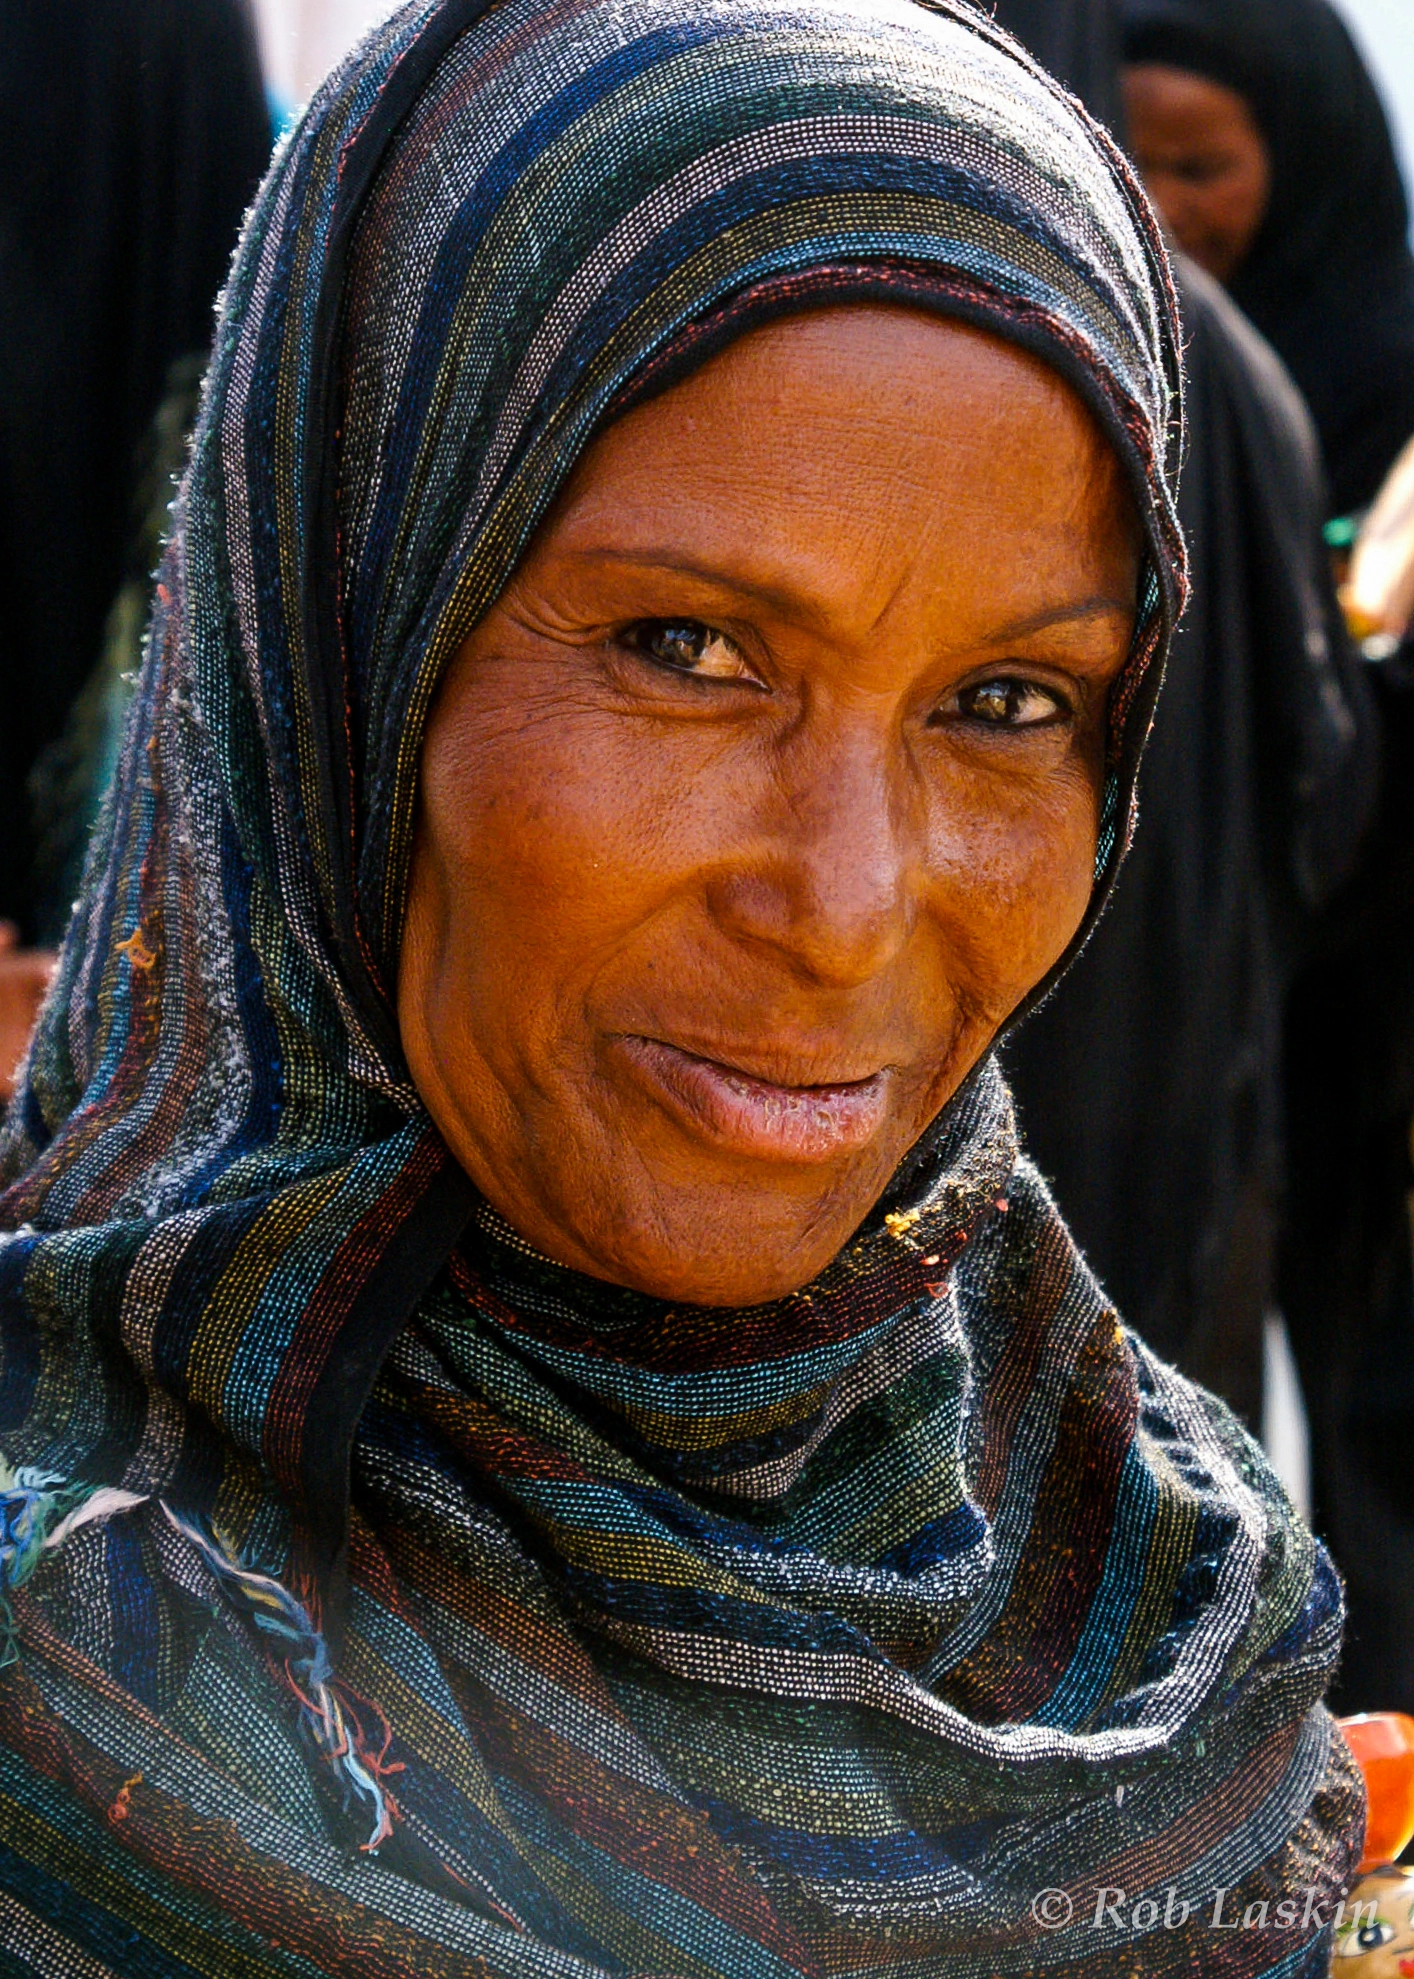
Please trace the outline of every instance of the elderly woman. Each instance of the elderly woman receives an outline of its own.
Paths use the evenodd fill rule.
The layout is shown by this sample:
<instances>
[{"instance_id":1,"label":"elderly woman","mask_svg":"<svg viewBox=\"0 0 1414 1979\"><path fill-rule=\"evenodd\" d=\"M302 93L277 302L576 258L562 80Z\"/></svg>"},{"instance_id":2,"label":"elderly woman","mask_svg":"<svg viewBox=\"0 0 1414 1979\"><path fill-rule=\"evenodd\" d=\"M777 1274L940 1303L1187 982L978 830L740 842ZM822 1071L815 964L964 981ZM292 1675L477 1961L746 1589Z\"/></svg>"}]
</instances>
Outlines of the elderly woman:
<instances>
[{"instance_id":1,"label":"elderly woman","mask_svg":"<svg viewBox=\"0 0 1414 1979\"><path fill-rule=\"evenodd\" d=\"M1361 1830L1361 1791L1321 1701L1341 1621L1335 1577L1235 1421L1122 1330L1018 1148L991 1046L1074 955L1113 881L1182 579L1171 485L1180 440L1172 295L1148 210L1113 148L1038 70L971 11L891 0L412 0L327 85L266 186L236 264L121 775L10 1127L2 1247L9 1665L0 1678L0 1926L10 1969L42 1973L663 1976L1318 1973Z\"/></svg>"}]
</instances>

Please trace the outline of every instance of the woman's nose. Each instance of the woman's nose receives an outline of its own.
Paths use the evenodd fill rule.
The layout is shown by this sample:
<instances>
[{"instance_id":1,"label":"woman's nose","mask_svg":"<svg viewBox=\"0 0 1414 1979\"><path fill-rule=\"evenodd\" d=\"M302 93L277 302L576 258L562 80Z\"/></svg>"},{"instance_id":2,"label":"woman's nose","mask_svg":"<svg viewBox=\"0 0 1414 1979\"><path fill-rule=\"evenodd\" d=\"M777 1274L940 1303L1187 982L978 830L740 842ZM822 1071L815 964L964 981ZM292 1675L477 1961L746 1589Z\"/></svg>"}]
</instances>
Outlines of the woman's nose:
<instances>
[{"instance_id":1,"label":"woman's nose","mask_svg":"<svg viewBox=\"0 0 1414 1979\"><path fill-rule=\"evenodd\" d=\"M875 978L887 968L908 941L917 918L921 871L919 836L897 766L890 763L887 740L872 733L852 733L821 740L800 736L770 765L770 788L757 809L757 825L734 859L727 855L711 888L713 917L736 938L775 947L802 975L826 986L853 987Z\"/></svg>"}]
</instances>

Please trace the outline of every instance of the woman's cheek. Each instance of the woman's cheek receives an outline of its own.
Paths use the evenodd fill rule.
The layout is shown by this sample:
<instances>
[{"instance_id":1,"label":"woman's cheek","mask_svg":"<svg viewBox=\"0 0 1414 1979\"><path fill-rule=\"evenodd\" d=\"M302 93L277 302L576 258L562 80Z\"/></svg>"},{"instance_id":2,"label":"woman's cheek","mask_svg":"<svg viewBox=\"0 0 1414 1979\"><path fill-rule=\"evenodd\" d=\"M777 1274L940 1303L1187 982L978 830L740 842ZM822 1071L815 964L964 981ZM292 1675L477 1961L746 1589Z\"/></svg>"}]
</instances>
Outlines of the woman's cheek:
<instances>
[{"instance_id":1,"label":"woman's cheek","mask_svg":"<svg viewBox=\"0 0 1414 1979\"><path fill-rule=\"evenodd\" d=\"M645 736L640 722L583 708L567 695L556 708L542 707L517 732L502 732L468 703L468 727L478 739L433 735L424 756L423 856L439 877L427 904L434 909L438 1011L442 1032L463 1059L482 1058L508 1080L584 1050L586 1014L605 978L617 979L625 953L673 968L672 954L657 955L644 937L694 884L694 875L734 828L731 792L707 774L692 735Z\"/></svg>"},{"instance_id":2,"label":"woman's cheek","mask_svg":"<svg viewBox=\"0 0 1414 1979\"><path fill-rule=\"evenodd\" d=\"M960 994L1000 1024L1060 959L1082 922L1092 893L1098 830L1098 799L1086 764L1070 759L1043 771L985 767L954 783L946 816L934 830L933 897L958 969Z\"/></svg>"}]
</instances>

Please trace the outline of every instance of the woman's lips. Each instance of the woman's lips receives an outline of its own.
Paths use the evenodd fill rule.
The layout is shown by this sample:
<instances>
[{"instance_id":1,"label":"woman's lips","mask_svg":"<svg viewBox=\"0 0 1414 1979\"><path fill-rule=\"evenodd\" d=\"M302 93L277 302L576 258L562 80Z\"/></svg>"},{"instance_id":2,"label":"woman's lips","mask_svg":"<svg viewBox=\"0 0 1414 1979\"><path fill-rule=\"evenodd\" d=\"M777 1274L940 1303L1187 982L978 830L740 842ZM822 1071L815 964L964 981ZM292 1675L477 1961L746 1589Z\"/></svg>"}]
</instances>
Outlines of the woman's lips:
<instances>
[{"instance_id":1,"label":"woman's lips","mask_svg":"<svg viewBox=\"0 0 1414 1979\"><path fill-rule=\"evenodd\" d=\"M679 1115L686 1114L694 1126L745 1154L760 1158L811 1163L863 1148L877 1137L889 1112L889 1074L884 1069L865 1079L838 1083L786 1085L764 1080L739 1068L651 1038L628 1036L619 1038L636 1068Z\"/></svg>"}]
</instances>

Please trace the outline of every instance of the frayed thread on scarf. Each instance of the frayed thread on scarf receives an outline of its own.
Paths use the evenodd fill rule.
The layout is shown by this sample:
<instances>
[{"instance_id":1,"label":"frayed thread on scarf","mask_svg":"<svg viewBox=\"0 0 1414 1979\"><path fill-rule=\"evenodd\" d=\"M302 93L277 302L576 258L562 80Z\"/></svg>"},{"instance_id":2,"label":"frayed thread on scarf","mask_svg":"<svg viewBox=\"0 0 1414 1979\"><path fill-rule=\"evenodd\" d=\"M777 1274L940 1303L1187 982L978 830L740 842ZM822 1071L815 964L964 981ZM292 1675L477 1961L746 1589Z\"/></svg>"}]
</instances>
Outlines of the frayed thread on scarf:
<instances>
[{"instance_id":1,"label":"frayed thread on scarf","mask_svg":"<svg viewBox=\"0 0 1414 1979\"><path fill-rule=\"evenodd\" d=\"M27 1467L12 1468L0 1457L0 1671L14 1664L19 1658L16 1623L10 1599L31 1578L46 1549L59 1542L76 1508L94 1494L94 1486L65 1484L60 1476Z\"/></svg>"},{"instance_id":2,"label":"frayed thread on scarf","mask_svg":"<svg viewBox=\"0 0 1414 1979\"><path fill-rule=\"evenodd\" d=\"M343 1788L345 1811L357 1800L373 1819L369 1838L359 1846L373 1854L390 1835L401 1812L385 1781L404 1768L387 1760L392 1731L376 1705L370 1707L380 1719L381 1745L374 1749L360 1716L352 1690L334 1676L327 1645L304 1603L278 1580L243 1566L225 1544L163 1502L162 1509L169 1521L197 1550L225 1593L268 1640L276 1672L299 1704L301 1732L328 1765Z\"/></svg>"},{"instance_id":3,"label":"frayed thread on scarf","mask_svg":"<svg viewBox=\"0 0 1414 1979\"><path fill-rule=\"evenodd\" d=\"M268 1640L277 1674L298 1703L300 1731L341 1782L346 1810L356 1801L366 1807L373 1824L362 1849L373 1853L388 1839L400 1811L385 1781L404 1768L387 1760L392 1733L377 1705L370 1707L380 1721L381 1746L371 1745L351 1690L334 1677L327 1647L306 1606L276 1579L245 1567L219 1539L161 1502L166 1518L196 1549L222 1589ZM26 1467L12 1468L0 1457L0 1671L19 1660L17 1626L10 1599L32 1577L46 1551L56 1550L78 1527L135 1507L146 1496L108 1487L65 1483L59 1475Z\"/></svg>"}]
</instances>

